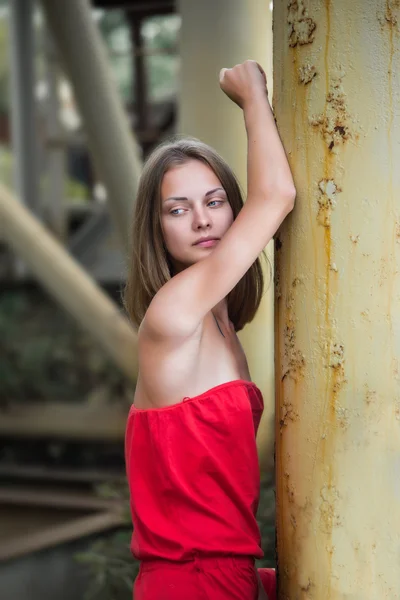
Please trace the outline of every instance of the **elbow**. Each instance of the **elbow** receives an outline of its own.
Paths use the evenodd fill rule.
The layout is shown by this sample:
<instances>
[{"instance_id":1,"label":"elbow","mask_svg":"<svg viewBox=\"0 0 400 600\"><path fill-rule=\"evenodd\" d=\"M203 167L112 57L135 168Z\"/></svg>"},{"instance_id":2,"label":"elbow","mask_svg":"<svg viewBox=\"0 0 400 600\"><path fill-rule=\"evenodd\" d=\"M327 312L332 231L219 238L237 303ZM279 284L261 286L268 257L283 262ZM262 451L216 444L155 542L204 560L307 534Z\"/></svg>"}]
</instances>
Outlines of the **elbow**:
<instances>
[{"instance_id":1,"label":"elbow","mask_svg":"<svg viewBox=\"0 0 400 600\"><path fill-rule=\"evenodd\" d=\"M296 189L293 183L284 185L280 188L278 194L281 202L286 208L288 213L292 211L294 207L295 203L296 195Z\"/></svg>"}]
</instances>

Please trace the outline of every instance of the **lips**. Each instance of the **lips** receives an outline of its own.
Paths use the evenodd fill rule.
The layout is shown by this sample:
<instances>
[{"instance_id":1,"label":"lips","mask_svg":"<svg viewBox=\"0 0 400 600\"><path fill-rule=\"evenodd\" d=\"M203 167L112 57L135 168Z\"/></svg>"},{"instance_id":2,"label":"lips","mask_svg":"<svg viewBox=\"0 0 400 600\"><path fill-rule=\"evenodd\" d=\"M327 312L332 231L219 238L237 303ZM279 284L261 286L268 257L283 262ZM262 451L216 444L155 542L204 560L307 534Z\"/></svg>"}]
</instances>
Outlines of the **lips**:
<instances>
[{"instance_id":1,"label":"lips","mask_svg":"<svg viewBox=\"0 0 400 600\"><path fill-rule=\"evenodd\" d=\"M216 238L205 238L207 239L200 240L194 244L195 246L206 247L211 247L215 245L220 240Z\"/></svg>"}]
</instances>

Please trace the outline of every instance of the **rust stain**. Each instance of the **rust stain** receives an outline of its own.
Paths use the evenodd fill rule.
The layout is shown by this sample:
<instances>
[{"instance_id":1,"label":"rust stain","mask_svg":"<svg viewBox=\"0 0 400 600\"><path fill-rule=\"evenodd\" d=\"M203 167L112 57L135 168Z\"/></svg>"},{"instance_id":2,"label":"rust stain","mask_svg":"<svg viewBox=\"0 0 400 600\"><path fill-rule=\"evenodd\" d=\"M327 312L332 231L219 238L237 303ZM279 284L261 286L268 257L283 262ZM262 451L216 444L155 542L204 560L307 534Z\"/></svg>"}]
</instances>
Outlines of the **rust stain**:
<instances>
[{"instance_id":1,"label":"rust stain","mask_svg":"<svg viewBox=\"0 0 400 600\"><path fill-rule=\"evenodd\" d=\"M386 4L384 18L386 23L387 23L392 27L397 28L399 18L397 13L400 8L400 0L386 0Z\"/></svg>"},{"instance_id":2,"label":"rust stain","mask_svg":"<svg viewBox=\"0 0 400 600\"><path fill-rule=\"evenodd\" d=\"M310 86L308 85L316 75L316 70L314 66L307 62L297 68L298 62L298 48L294 48L293 52L294 58L294 67L297 71L300 85L296 86L296 101L300 106L299 114L303 115L301 119L295 117L295 123L297 123L301 130L300 137L307 140L310 134L309 129L309 94ZM313 197L304 197L303 202L307 206L309 221L309 229L312 239L312 245L314 257L314 265L312 271L314 274L314 280L315 290L318 286L318 250L317 233L314 226ZM301 148L304 152L305 166L305 170L307 181L305 194L312 195L313 185L311 175L311 168L309 152L311 143L307 141ZM318 324L320 325L319 311L317 313ZM294 139L298 139L297 134Z\"/></svg>"},{"instance_id":3,"label":"rust stain","mask_svg":"<svg viewBox=\"0 0 400 600\"><path fill-rule=\"evenodd\" d=\"M309 16L303 0L289 0L287 22L289 26L289 43L290 47L295 47L299 45L311 44L314 40L314 34L316 27L316 23Z\"/></svg>"}]
</instances>

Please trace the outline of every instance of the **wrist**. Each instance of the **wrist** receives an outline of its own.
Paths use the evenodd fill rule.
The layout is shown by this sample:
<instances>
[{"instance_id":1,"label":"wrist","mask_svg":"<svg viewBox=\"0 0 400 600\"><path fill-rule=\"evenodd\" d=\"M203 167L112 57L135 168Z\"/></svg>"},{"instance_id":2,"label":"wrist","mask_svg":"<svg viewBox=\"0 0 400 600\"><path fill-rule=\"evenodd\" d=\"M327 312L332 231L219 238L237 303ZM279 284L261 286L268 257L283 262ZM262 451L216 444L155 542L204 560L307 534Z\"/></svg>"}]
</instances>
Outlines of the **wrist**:
<instances>
[{"instance_id":1,"label":"wrist","mask_svg":"<svg viewBox=\"0 0 400 600\"><path fill-rule=\"evenodd\" d=\"M264 96L255 96L246 103L243 108L243 112L245 127L248 132L255 127L258 128L261 123L268 124L273 123L275 124L273 112L268 100L266 92Z\"/></svg>"},{"instance_id":2,"label":"wrist","mask_svg":"<svg viewBox=\"0 0 400 600\"><path fill-rule=\"evenodd\" d=\"M262 89L260 90L256 90L244 100L243 105L243 110L244 112L253 110L255 107L268 105L270 108L267 89Z\"/></svg>"}]
</instances>

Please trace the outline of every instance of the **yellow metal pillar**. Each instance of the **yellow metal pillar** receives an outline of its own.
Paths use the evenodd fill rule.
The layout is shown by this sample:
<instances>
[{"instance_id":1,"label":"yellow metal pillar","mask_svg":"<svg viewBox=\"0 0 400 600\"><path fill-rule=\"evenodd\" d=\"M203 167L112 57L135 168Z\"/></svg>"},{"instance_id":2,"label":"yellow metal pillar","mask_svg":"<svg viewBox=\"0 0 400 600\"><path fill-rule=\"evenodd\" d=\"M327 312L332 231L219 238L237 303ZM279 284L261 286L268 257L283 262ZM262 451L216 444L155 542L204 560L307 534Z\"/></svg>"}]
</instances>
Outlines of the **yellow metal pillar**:
<instances>
[{"instance_id":1,"label":"yellow metal pillar","mask_svg":"<svg viewBox=\"0 0 400 600\"><path fill-rule=\"evenodd\" d=\"M277 297L276 304L277 461L277 536L280 600L371 600L400 598L400 287L399 275L400 241L400 154L400 32L400 2L393 0L288 0L274 3L274 103L278 126L293 169L298 194L295 209L282 226L276 244Z\"/></svg>"}]
</instances>

